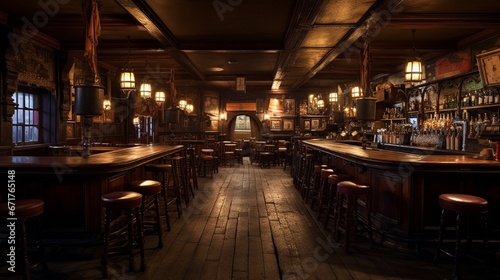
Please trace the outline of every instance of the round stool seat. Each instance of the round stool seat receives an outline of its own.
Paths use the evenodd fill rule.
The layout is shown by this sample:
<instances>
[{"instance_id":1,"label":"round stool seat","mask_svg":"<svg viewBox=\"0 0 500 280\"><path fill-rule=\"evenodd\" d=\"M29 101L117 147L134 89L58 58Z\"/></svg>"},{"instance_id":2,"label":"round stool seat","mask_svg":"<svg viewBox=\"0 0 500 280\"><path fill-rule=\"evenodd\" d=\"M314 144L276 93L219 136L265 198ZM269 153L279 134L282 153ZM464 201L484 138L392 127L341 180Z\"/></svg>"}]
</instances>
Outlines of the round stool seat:
<instances>
[{"instance_id":1,"label":"round stool seat","mask_svg":"<svg viewBox=\"0 0 500 280\"><path fill-rule=\"evenodd\" d=\"M202 155L199 157L203 160L213 160L214 158L213 156L209 155Z\"/></svg>"},{"instance_id":2,"label":"round stool seat","mask_svg":"<svg viewBox=\"0 0 500 280\"><path fill-rule=\"evenodd\" d=\"M161 183L157 181L151 180L136 180L135 181L131 181L128 185L131 190L135 192L137 192L144 195L152 195L159 194L161 191Z\"/></svg>"},{"instance_id":3,"label":"round stool seat","mask_svg":"<svg viewBox=\"0 0 500 280\"><path fill-rule=\"evenodd\" d=\"M15 201L15 217L21 220L26 220L38 216L42 215L44 211L44 203L42 200L34 199L23 199ZM3 217L7 217L9 214L8 204L9 203L5 202L0 204L0 213Z\"/></svg>"},{"instance_id":4,"label":"round stool seat","mask_svg":"<svg viewBox=\"0 0 500 280\"><path fill-rule=\"evenodd\" d=\"M439 197L439 204L442 208L460 213L482 213L488 211L488 201L480 197L464 194L441 194Z\"/></svg>"},{"instance_id":5,"label":"round stool seat","mask_svg":"<svg viewBox=\"0 0 500 280\"><path fill-rule=\"evenodd\" d=\"M170 164L147 164L146 166L145 164L145 169L149 171L155 171L160 172L169 171L172 169L172 165Z\"/></svg>"},{"instance_id":6,"label":"round stool seat","mask_svg":"<svg viewBox=\"0 0 500 280\"><path fill-rule=\"evenodd\" d=\"M366 194L370 192L370 186L357 184L351 181L342 181L337 184L337 192L348 195L353 195L355 196L362 195Z\"/></svg>"},{"instance_id":7,"label":"round stool seat","mask_svg":"<svg viewBox=\"0 0 500 280\"><path fill-rule=\"evenodd\" d=\"M334 170L333 169L322 169L321 172L321 178L327 179L330 174L331 176L334 172Z\"/></svg>"},{"instance_id":8,"label":"round stool seat","mask_svg":"<svg viewBox=\"0 0 500 280\"><path fill-rule=\"evenodd\" d=\"M327 169L328 167L329 166L322 164L324 165L315 165L314 168L314 173L321 173L322 168L323 169Z\"/></svg>"},{"instance_id":9,"label":"round stool seat","mask_svg":"<svg viewBox=\"0 0 500 280\"><path fill-rule=\"evenodd\" d=\"M353 178L354 177L348 174L332 174L328 176L328 183L331 185L337 185L339 182L352 180Z\"/></svg>"},{"instance_id":10,"label":"round stool seat","mask_svg":"<svg viewBox=\"0 0 500 280\"><path fill-rule=\"evenodd\" d=\"M102 205L103 207L113 209L131 209L136 208L141 206L142 202L142 194L136 192L128 191L116 191L118 192L113 192L105 194L101 197Z\"/></svg>"}]
</instances>

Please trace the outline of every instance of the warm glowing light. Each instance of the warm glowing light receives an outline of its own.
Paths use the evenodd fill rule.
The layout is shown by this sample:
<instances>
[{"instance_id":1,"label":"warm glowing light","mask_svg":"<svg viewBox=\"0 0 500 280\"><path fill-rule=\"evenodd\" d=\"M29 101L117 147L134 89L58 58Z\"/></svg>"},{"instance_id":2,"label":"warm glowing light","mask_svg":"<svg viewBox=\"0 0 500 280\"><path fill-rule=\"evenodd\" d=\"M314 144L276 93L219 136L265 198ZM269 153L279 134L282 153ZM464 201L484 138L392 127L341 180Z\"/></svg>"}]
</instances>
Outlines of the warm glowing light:
<instances>
[{"instance_id":1,"label":"warm glowing light","mask_svg":"<svg viewBox=\"0 0 500 280\"><path fill-rule=\"evenodd\" d=\"M181 99L178 104L179 109L184 110L185 110L187 105L187 101L185 99Z\"/></svg>"},{"instance_id":2,"label":"warm glowing light","mask_svg":"<svg viewBox=\"0 0 500 280\"><path fill-rule=\"evenodd\" d=\"M194 111L194 107L193 104L187 104L186 107L185 111L187 111L185 112L189 114L192 113Z\"/></svg>"},{"instance_id":3,"label":"warm glowing light","mask_svg":"<svg viewBox=\"0 0 500 280\"><path fill-rule=\"evenodd\" d=\"M264 116L264 120L270 120L270 115L269 114L265 114Z\"/></svg>"},{"instance_id":4,"label":"warm glowing light","mask_svg":"<svg viewBox=\"0 0 500 280\"><path fill-rule=\"evenodd\" d=\"M329 93L329 101L330 103L334 103L338 102L338 93L336 92L333 92Z\"/></svg>"},{"instance_id":5,"label":"warm glowing light","mask_svg":"<svg viewBox=\"0 0 500 280\"><path fill-rule=\"evenodd\" d=\"M409 82L420 82L422 79L422 66L421 62L417 57L413 60L408 62L406 66L405 73L405 80Z\"/></svg>"},{"instance_id":6,"label":"warm glowing light","mask_svg":"<svg viewBox=\"0 0 500 280\"><path fill-rule=\"evenodd\" d=\"M120 82L120 88L123 90L131 90L135 89L136 85L135 84L135 78L134 73L130 70L126 69L121 73Z\"/></svg>"},{"instance_id":7,"label":"warm glowing light","mask_svg":"<svg viewBox=\"0 0 500 280\"><path fill-rule=\"evenodd\" d=\"M152 94L152 91L151 84L147 83L142 83L140 87L140 96L143 98L150 98Z\"/></svg>"},{"instance_id":8,"label":"warm glowing light","mask_svg":"<svg viewBox=\"0 0 500 280\"><path fill-rule=\"evenodd\" d=\"M139 117L134 117L133 120L133 124L135 125L139 125L140 123Z\"/></svg>"},{"instance_id":9,"label":"warm glowing light","mask_svg":"<svg viewBox=\"0 0 500 280\"><path fill-rule=\"evenodd\" d=\"M221 113L220 116L220 120L222 121L226 121L227 120L227 116L226 113Z\"/></svg>"},{"instance_id":10,"label":"warm glowing light","mask_svg":"<svg viewBox=\"0 0 500 280\"><path fill-rule=\"evenodd\" d=\"M104 99L103 102L103 110L107 110L106 111L111 109L111 103L109 99Z\"/></svg>"},{"instance_id":11,"label":"warm glowing light","mask_svg":"<svg viewBox=\"0 0 500 280\"><path fill-rule=\"evenodd\" d=\"M166 101L166 95L164 91L157 91L155 94L155 101L158 103L162 103Z\"/></svg>"},{"instance_id":12,"label":"warm glowing light","mask_svg":"<svg viewBox=\"0 0 500 280\"><path fill-rule=\"evenodd\" d=\"M325 104L324 105L324 101L321 96L320 94L318 97L318 100L317 105L319 109L323 109Z\"/></svg>"},{"instance_id":13,"label":"warm glowing light","mask_svg":"<svg viewBox=\"0 0 500 280\"><path fill-rule=\"evenodd\" d=\"M351 92L352 98L358 98L362 96L362 89L360 87L356 86L352 88Z\"/></svg>"}]
</instances>

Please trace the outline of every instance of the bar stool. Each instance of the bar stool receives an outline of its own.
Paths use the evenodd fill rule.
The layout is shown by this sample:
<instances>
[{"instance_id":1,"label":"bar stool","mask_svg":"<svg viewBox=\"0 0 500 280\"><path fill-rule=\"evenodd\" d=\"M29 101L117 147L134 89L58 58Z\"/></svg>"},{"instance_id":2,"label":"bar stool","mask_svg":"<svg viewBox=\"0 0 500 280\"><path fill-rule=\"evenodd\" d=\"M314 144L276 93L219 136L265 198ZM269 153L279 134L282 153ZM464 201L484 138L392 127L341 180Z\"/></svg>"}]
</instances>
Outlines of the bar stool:
<instances>
[{"instance_id":1,"label":"bar stool","mask_svg":"<svg viewBox=\"0 0 500 280\"><path fill-rule=\"evenodd\" d=\"M329 219L334 217L335 208L336 204L335 198L337 191L337 184L340 182L345 181L349 181L354 179L354 177L348 174L342 173L335 173L337 174L332 174L328 176L329 193L328 198L328 203L324 225L324 228L327 229Z\"/></svg>"},{"instance_id":2,"label":"bar stool","mask_svg":"<svg viewBox=\"0 0 500 280\"><path fill-rule=\"evenodd\" d=\"M141 217L143 224L143 232L144 230L144 226L153 224L156 229L158 236L158 243L157 248L163 248L162 239L162 232L160 220L159 199L160 194L161 196L161 183L157 181L151 180L135 180L128 183L128 186L131 191L139 193L142 195ZM154 219L153 223L145 220L145 212L150 210L153 206L155 214L153 215ZM148 196L153 196L153 203L147 202Z\"/></svg>"},{"instance_id":3,"label":"bar stool","mask_svg":"<svg viewBox=\"0 0 500 280\"><path fill-rule=\"evenodd\" d=\"M188 167L188 177L189 182L192 182L192 187L193 185L194 190L198 190L197 173L197 155L195 151L195 148L191 147L189 147L188 149L187 147Z\"/></svg>"},{"instance_id":4,"label":"bar stool","mask_svg":"<svg viewBox=\"0 0 500 280\"><path fill-rule=\"evenodd\" d=\"M18 234L16 235L18 247L20 250L20 257L16 258L21 268L22 274L24 279L30 279L30 270L42 266L43 272L47 272L47 268L45 260L44 250L41 233L42 229L40 219L44 212L44 201L37 199L19 199L15 201L15 210L8 209L13 205L10 205L6 202L0 203L0 214L2 218L5 218L10 231L16 230ZM28 249L26 235L27 235L26 228L26 222L31 219L38 219L37 228L37 242L38 254L40 259L39 262L31 264L28 259ZM10 228L11 223L15 225L15 228ZM12 218L16 218L18 220L9 220Z\"/></svg>"},{"instance_id":5,"label":"bar stool","mask_svg":"<svg viewBox=\"0 0 500 280\"><path fill-rule=\"evenodd\" d=\"M215 173L215 161L214 154L213 156L214 150L212 149L201 149L200 158L199 156L200 162L200 175L206 177L210 174L210 178L213 178L213 174Z\"/></svg>"},{"instance_id":6,"label":"bar stool","mask_svg":"<svg viewBox=\"0 0 500 280\"><path fill-rule=\"evenodd\" d=\"M322 210L326 203L325 203L329 194L328 193L328 176L334 174L334 170L330 168L325 168L327 169L321 169L320 176L319 188L314 190L313 196L311 204L311 208L313 208L316 202L318 206L319 210L318 214L318 218L320 218L322 213Z\"/></svg>"},{"instance_id":7,"label":"bar stool","mask_svg":"<svg viewBox=\"0 0 500 280\"><path fill-rule=\"evenodd\" d=\"M306 193L309 186L308 182L310 179L312 172L314 155L312 154L304 154L301 158L299 173L300 173L299 184L300 191L303 198L304 198Z\"/></svg>"},{"instance_id":8,"label":"bar stool","mask_svg":"<svg viewBox=\"0 0 500 280\"><path fill-rule=\"evenodd\" d=\"M462 216L466 214L467 222L467 238L469 243L472 243L471 228L469 217L472 215L479 215L481 219L481 226L483 233L483 244L486 252L488 246L487 229L488 201L481 197L464 194L441 194L439 197L439 204L442 209L441 215L436 254L434 261L435 264L438 264L440 252L442 252L450 256L454 257L453 279L458 279L459 275L459 271L460 245L461 241L460 234L460 225ZM444 238L445 218L448 211L456 212L456 231L455 250L454 254L445 251L440 248Z\"/></svg>"},{"instance_id":9,"label":"bar stool","mask_svg":"<svg viewBox=\"0 0 500 280\"><path fill-rule=\"evenodd\" d=\"M232 143L223 143L223 165L226 166L233 166L236 158L235 156L236 144Z\"/></svg>"},{"instance_id":10,"label":"bar stool","mask_svg":"<svg viewBox=\"0 0 500 280\"><path fill-rule=\"evenodd\" d=\"M178 207L182 208L181 203L181 197L184 196L184 201L187 208L189 205L189 200L190 202L189 193L190 189L187 180L187 169L185 164L186 158L182 156L175 156L171 158L172 166L172 172L174 180L174 186L178 196L178 204L177 202ZM194 193L191 189L191 191L194 197Z\"/></svg>"},{"instance_id":11,"label":"bar stool","mask_svg":"<svg viewBox=\"0 0 500 280\"><path fill-rule=\"evenodd\" d=\"M144 249L142 222L140 210L142 203L142 196L140 193L128 191L118 191L102 195L101 198L102 207L104 208L104 241L102 260L102 277L107 279L108 275L107 263L108 265L108 254L116 252L118 248L112 247L109 246L120 242L121 240L114 241L109 239L114 236L121 237L122 230L120 230L110 233L110 226L111 222L110 215L111 210L120 211L118 212L125 211L127 219L127 243L130 256L129 259L129 270L134 272L134 257L133 243L134 239L133 220L133 213L135 210L136 228L136 238L139 246L141 262L140 267L141 272L145 270Z\"/></svg>"},{"instance_id":12,"label":"bar stool","mask_svg":"<svg viewBox=\"0 0 500 280\"><path fill-rule=\"evenodd\" d=\"M314 194L316 190L320 188L321 175L321 171L322 169L326 169L329 167L325 164L315 164L313 168L313 174L314 175L310 176L310 180L307 180L306 183L307 183L306 188L304 199L306 204L309 198L309 193L311 192Z\"/></svg>"},{"instance_id":13,"label":"bar stool","mask_svg":"<svg viewBox=\"0 0 500 280\"><path fill-rule=\"evenodd\" d=\"M172 164L146 164L144 168L146 172L147 171L153 172L155 175L155 179L159 179L162 185L161 194L163 198L163 205L165 217L166 221L167 231L170 231L171 227L169 214L168 207L171 203L179 201L180 204L180 195L178 195L177 187L174 182L174 194L172 199L168 192L170 184L169 175L173 176ZM178 211L178 217L182 216L182 207L177 207Z\"/></svg>"},{"instance_id":14,"label":"bar stool","mask_svg":"<svg viewBox=\"0 0 500 280\"><path fill-rule=\"evenodd\" d=\"M357 201L360 196L366 196L366 210L367 228L370 244L371 246L372 244L371 215L371 188L370 186L358 184L351 181L342 181L337 184L336 209L334 216L335 231L336 241L339 242L340 238L340 231L344 232L344 246L345 252L348 252L351 235L355 228L354 226L355 218L357 221ZM342 210L344 207L344 197L346 200L346 211L344 221L344 227L341 227Z\"/></svg>"}]
</instances>

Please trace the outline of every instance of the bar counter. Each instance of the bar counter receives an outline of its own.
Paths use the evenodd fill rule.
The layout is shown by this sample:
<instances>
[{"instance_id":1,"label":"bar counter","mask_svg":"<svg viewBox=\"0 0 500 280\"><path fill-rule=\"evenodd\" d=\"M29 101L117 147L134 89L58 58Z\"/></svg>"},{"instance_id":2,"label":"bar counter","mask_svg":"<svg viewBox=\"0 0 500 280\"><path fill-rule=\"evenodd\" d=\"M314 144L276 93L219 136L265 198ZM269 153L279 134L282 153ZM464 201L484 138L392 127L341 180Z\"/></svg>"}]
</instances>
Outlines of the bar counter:
<instances>
[{"instance_id":1,"label":"bar counter","mask_svg":"<svg viewBox=\"0 0 500 280\"><path fill-rule=\"evenodd\" d=\"M411 239L417 238L430 229L437 229L439 222L440 210L438 202L438 196L443 193L464 193L477 195L489 200L489 212L488 223L491 231L500 231L500 161L481 159L473 155L443 155L433 154L431 150L421 150L415 149L412 153L408 153L371 148L363 149L359 146L322 139L312 139L303 141L304 145L328 157L329 163L337 169L353 175L357 182L371 185L373 190L372 203L374 223L377 230L383 234L391 235L395 234Z\"/></svg>"},{"instance_id":2,"label":"bar counter","mask_svg":"<svg viewBox=\"0 0 500 280\"><path fill-rule=\"evenodd\" d=\"M114 191L123 190L128 181L145 178L145 173L142 167L146 164L157 161L164 157L183 151L183 145L170 146L166 145L145 145L125 148L94 154L87 158L76 156L60 157L38 156L6 156L0 157L0 173L6 175L9 170L15 170L16 199L27 198L38 198L44 200L45 206L44 228L48 231L59 232L78 232L94 234L101 234L102 212L100 198L102 194ZM6 197L5 189L1 194Z\"/></svg>"}]
</instances>

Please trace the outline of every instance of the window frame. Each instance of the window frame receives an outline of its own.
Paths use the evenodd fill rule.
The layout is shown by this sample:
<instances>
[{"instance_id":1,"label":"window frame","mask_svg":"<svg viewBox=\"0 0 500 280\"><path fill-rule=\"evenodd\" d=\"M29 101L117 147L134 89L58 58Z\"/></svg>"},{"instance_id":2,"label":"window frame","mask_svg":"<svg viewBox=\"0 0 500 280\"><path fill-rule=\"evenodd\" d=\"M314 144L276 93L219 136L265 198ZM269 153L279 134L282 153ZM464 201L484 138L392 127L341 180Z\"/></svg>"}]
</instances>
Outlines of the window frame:
<instances>
[{"instance_id":1,"label":"window frame","mask_svg":"<svg viewBox=\"0 0 500 280\"><path fill-rule=\"evenodd\" d=\"M14 102L16 103L15 112L13 116L12 129L12 143L17 146L21 146L36 145L42 143L43 136L42 134L43 126L43 122L42 93L36 90L28 88L23 87L19 87L17 91L13 95ZM36 141L27 141L27 127L34 127L37 134L37 138ZM33 106L26 107L25 104L27 95L33 95ZM32 111L34 113L28 115L33 118L32 124L28 122L27 123L26 112ZM20 103L18 98L22 93L23 102L21 106L18 104ZM22 122L19 122L20 118L18 113L22 113ZM19 127L21 127L21 135L18 134ZM17 139L20 135L22 140Z\"/></svg>"}]
</instances>

